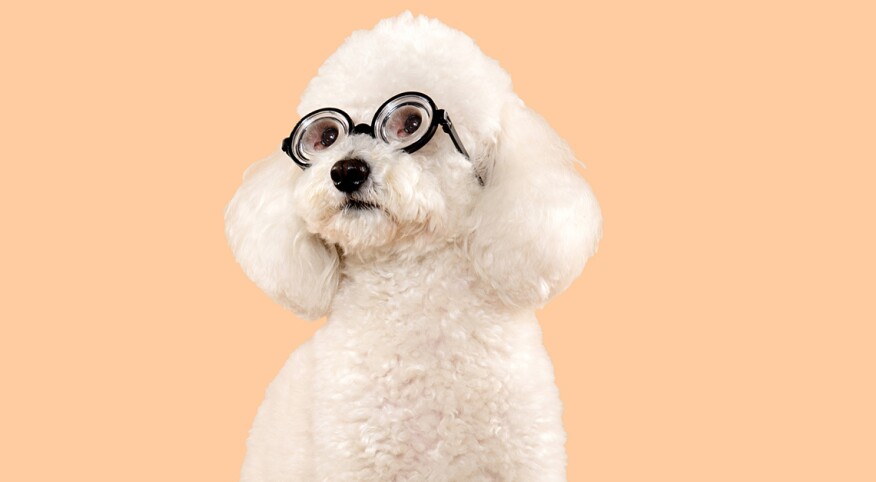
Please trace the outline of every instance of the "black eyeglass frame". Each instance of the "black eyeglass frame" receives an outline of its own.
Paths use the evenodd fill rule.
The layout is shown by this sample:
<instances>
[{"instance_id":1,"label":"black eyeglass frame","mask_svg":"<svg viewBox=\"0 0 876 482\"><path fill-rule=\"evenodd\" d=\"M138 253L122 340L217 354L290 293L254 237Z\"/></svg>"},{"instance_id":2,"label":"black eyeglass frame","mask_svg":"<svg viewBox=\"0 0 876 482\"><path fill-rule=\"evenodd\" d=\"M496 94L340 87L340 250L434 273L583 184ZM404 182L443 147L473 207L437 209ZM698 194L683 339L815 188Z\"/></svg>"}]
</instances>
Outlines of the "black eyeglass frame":
<instances>
[{"instance_id":1,"label":"black eyeglass frame","mask_svg":"<svg viewBox=\"0 0 876 482\"><path fill-rule=\"evenodd\" d=\"M450 136L455 148L466 158L470 160L470 156L464 147L447 112L442 109L438 109L434 102L428 95L414 91L406 91L398 94L385 101L376 111L370 124L362 124L354 125L350 116L341 109L330 107L318 109L304 116L295 126L289 136L283 140L282 149L302 170L310 166L310 163L296 155L297 146L292 146L292 141L296 136L298 130L309 125L307 121L317 114L325 112L332 112L338 114L345 120L348 131L346 135L367 134L376 139L375 124L382 115L384 110L397 99L408 96L418 97L424 100L431 110L431 121L425 134L418 140L410 145L403 147L402 150L408 153L412 153L418 150L428 143L434 135L439 125ZM404 103L394 107L396 109L409 104ZM382 142L391 142L381 136Z\"/></svg>"}]
</instances>

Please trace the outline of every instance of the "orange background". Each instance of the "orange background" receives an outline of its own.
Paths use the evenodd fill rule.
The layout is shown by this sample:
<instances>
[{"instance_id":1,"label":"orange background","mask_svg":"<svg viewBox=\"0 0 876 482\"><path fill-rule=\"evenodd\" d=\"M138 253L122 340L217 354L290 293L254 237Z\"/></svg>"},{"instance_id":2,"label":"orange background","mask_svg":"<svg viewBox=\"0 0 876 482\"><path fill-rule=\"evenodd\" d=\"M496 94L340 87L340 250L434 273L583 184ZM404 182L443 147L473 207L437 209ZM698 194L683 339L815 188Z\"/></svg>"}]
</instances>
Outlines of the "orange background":
<instances>
[{"instance_id":1,"label":"orange background","mask_svg":"<svg viewBox=\"0 0 876 482\"><path fill-rule=\"evenodd\" d=\"M0 191L2 290L0 450L2 480L175 481L237 480L246 434L266 387L290 353L322 324L299 321L258 291L234 261L224 239L222 214L248 165L272 151L297 120L294 110L308 79L349 33L410 8L465 31L512 74L518 94L552 123L589 167L586 172L605 213L605 238L580 280L539 314L565 406L570 481L876 481L876 357L874 351L876 124L874 11L862 2L547 2L496 3L444 0L428 2L281 2L231 6L221 2L63 2L4 5L0 28L2 56L2 183Z\"/></svg>"}]
</instances>

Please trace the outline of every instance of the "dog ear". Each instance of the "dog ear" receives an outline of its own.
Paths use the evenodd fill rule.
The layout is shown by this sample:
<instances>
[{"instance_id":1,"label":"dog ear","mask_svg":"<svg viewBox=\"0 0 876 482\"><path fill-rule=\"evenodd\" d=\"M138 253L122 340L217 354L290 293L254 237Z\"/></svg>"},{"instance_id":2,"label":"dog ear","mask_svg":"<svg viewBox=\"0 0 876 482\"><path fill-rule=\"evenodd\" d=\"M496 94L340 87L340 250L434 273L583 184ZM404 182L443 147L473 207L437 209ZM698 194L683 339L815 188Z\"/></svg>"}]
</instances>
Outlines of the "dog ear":
<instances>
[{"instance_id":1,"label":"dog ear","mask_svg":"<svg viewBox=\"0 0 876 482\"><path fill-rule=\"evenodd\" d=\"M249 278L274 300L304 319L316 319L327 313L338 285L339 275L339 257L335 247L326 245L320 238L306 230L304 222L294 211L292 202L295 180L302 172L281 150L269 157L254 164L247 169L242 184L225 211L225 229L227 238L235 257Z\"/></svg>"},{"instance_id":2,"label":"dog ear","mask_svg":"<svg viewBox=\"0 0 876 482\"><path fill-rule=\"evenodd\" d=\"M563 290L579 275L587 259L595 252L602 233L602 218L598 204L588 185L574 169L578 162L568 146L544 120L516 98L503 108L501 128L486 178L482 196L473 212L473 230L467 247L474 266L484 286L504 303L514 307L538 307Z\"/></svg>"}]
</instances>

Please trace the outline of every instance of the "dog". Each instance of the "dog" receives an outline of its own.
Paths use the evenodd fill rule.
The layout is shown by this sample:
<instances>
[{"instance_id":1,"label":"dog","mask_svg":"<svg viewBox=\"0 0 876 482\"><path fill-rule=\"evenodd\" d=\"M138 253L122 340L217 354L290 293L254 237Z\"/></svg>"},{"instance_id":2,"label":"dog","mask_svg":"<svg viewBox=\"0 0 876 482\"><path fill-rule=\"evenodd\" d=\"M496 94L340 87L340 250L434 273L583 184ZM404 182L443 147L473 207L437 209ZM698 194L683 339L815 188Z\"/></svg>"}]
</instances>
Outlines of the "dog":
<instances>
[{"instance_id":1,"label":"dog","mask_svg":"<svg viewBox=\"0 0 876 482\"><path fill-rule=\"evenodd\" d=\"M575 170L576 158L556 132L513 93L510 76L466 35L433 19L406 14L381 21L373 30L354 32L320 69L304 91L298 110L302 120L274 154L251 166L225 212L226 234L234 255L250 279L277 302L306 320L329 316L325 325L293 353L269 388L250 430L241 481L565 481L566 454L561 402L534 310L567 288L595 252L602 233L602 216L591 189Z\"/></svg>"}]
</instances>

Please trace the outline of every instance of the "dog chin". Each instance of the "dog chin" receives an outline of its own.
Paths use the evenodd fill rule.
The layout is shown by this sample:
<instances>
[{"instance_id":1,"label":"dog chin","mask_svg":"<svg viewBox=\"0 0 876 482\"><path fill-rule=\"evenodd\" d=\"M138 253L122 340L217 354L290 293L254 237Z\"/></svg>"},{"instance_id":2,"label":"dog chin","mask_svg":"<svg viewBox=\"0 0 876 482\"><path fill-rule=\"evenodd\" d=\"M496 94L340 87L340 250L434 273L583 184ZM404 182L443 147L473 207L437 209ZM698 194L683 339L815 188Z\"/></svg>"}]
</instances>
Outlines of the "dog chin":
<instances>
[{"instance_id":1,"label":"dog chin","mask_svg":"<svg viewBox=\"0 0 876 482\"><path fill-rule=\"evenodd\" d=\"M379 205L365 201L350 201L339 207L337 211L320 230L320 235L326 240L341 247L347 252L356 251L366 248L383 246L393 241L398 233L398 227L390 215Z\"/></svg>"}]
</instances>

